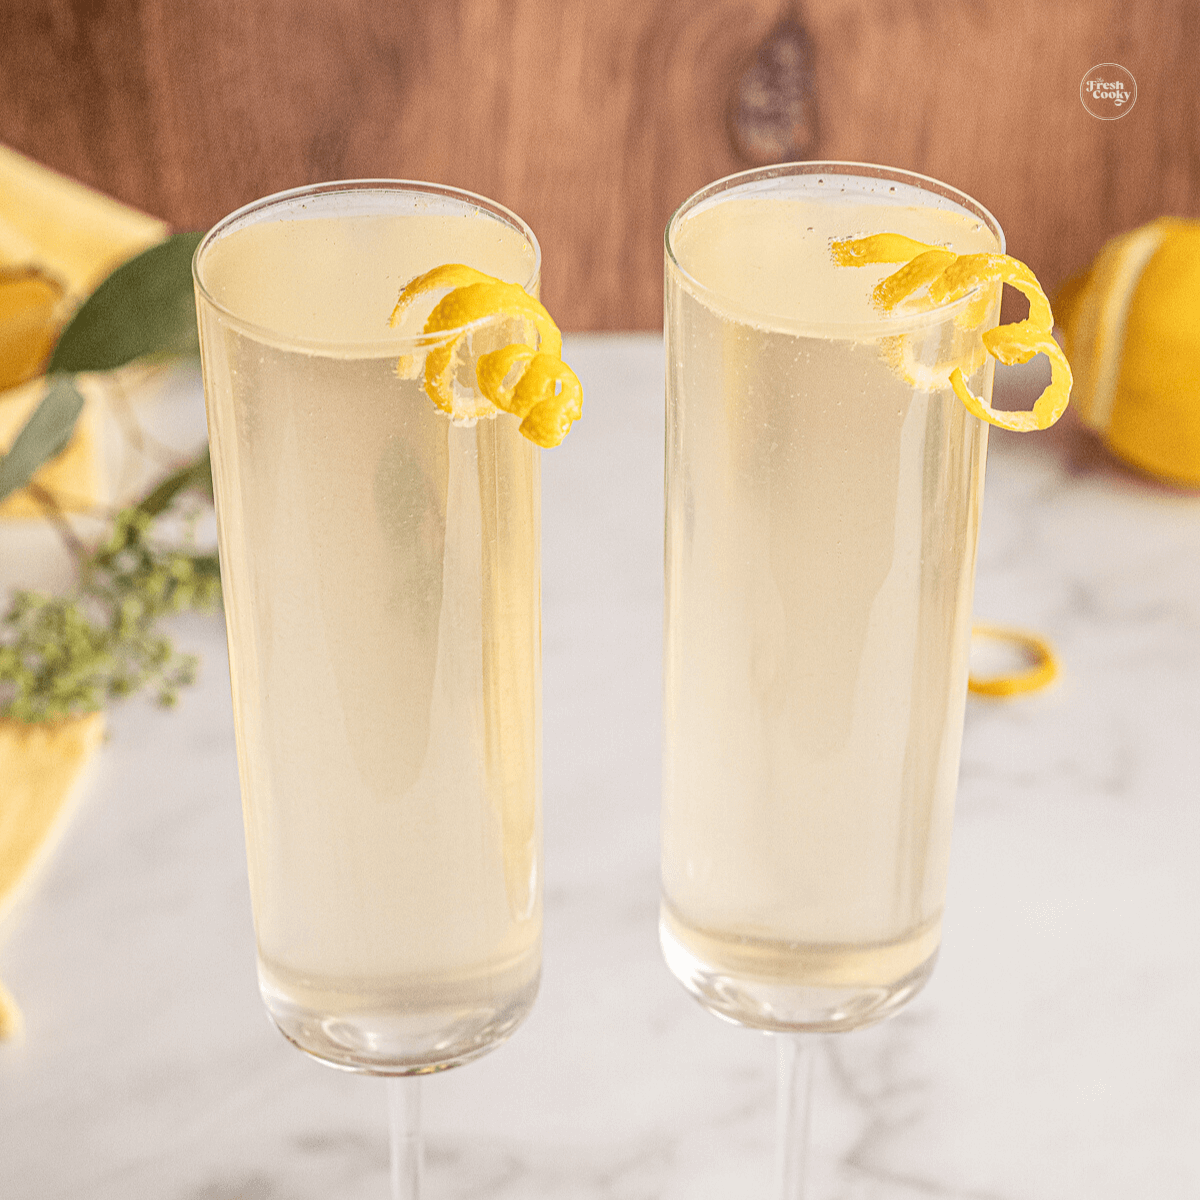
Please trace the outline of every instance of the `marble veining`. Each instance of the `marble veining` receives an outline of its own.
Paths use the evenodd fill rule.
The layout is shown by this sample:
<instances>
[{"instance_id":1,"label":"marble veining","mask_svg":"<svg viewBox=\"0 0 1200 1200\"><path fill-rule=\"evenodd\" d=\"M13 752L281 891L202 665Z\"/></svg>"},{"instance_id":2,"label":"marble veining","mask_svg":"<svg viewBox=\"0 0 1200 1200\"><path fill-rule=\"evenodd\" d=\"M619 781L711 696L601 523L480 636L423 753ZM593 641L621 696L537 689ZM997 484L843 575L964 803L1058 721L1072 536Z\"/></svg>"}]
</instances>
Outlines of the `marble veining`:
<instances>
[{"instance_id":1,"label":"marble veining","mask_svg":"<svg viewBox=\"0 0 1200 1200\"><path fill-rule=\"evenodd\" d=\"M1053 640L1064 670L1056 688L1017 702L969 702L943 948L931 985L885 1025L818 1042L810 1195L815 1200L1187 1200L1200 1194L1200 871L1200 496L1171 491L1118 466L1071 420L1036 438L992 434L975 604L978 618L1032 628ZM662 341L654 336L568 336L565 355L585 382L586 414L561 449L543 455L546 861L546 938L543 989L528 1023L491 1056L425 1083L429 1200L710 1200L770 1195L775 1051L770 1038L726 1025L700 1011L665 972L657 948L661 605ZM31 895L0 932L0 966L27 1012L25 1042L0 1046L0 1197L4 1200L365 1200L388 1195L385 1086L305 1060L270 1027L257 994L222 627L216 618L181 621L177 640L203 654L202 680L170 715L136 702L118 709L71 829ZM173 386L178 423L196 428L200 387L194 375ZM1017 398L1028 383L1018 372L997 383Z\"/></svg>"}]
</instances>

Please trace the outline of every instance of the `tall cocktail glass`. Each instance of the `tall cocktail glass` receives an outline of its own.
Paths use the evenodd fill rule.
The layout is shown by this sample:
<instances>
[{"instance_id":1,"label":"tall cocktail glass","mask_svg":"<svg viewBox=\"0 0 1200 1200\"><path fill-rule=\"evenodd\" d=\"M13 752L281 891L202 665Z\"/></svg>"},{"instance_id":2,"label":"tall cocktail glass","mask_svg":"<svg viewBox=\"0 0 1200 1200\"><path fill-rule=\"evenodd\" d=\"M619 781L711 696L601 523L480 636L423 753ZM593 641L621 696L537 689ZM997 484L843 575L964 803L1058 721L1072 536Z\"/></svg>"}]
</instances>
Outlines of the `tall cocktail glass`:
<instances>
[{"instance_id":1,"label":"tall cocktail glass","mask_svg":"<svg viewBox=\"0 0 1200 1200\"><path fill-rule=\"evenodd\" d=\"M999 286L946 305L881 312L871 302L872 287L896 266L838 267L830 243L887 231L962 252L1004 251L996 220L964 194L920 176L858 164L802 163L764 169L721 180L689 199L673 216L666 231L666 356L667 360L665 714L661 937L666 962L685 987L712 1013L746 1026L785 1035L853 1029L888 1016L928 980L938 951L965 702L974 564L988 428L952 392L948 373L959 365L973 390L990 398L993 366L980 335L998 316ZM781 1195L800 1195L808 1061L792 1036L781 1038Z\"/></svg>"},{"instance_id":2,"label":"tall cocktail glass","mask_svg":"<svg viewBox=\"0 0 1200 1200\"><path fill-rule=\"evenodd\" d=\"M512 213L478 196L428 184L361 181L299 189L252 204L219 223L199 246L194 263L224 590L240 777L261 992L271 1017L290 1042L326 1063L361 1072L414 1078L391 1093L403 1118L394 1132L396 1194L416 1195L420 1156L416 1076L467 1062L505 1039L529 1011L538 988L541 950L539 487L538 454L509 416L456 425L433 406L410 366L456 330L432 337L389 329L389 315L406 280L444 262L463 263L537 293L541 255L531 230ZM486 343L490 322L480 321L466 341Z\"/></svg>"}]
</instances>

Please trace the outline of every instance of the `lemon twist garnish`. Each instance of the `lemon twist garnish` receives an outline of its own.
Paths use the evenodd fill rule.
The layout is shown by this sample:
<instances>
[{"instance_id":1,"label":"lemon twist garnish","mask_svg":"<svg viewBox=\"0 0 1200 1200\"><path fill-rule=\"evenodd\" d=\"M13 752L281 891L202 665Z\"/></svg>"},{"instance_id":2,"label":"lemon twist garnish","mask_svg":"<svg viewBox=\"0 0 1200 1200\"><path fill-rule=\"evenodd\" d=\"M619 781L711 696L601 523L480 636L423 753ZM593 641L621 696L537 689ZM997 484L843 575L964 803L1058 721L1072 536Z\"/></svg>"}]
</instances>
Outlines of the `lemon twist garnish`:
<instances>
[{"instance_id":1,"label":"lemon twist garnish","mask_svg":"<svg viewBox=\"0 0 1200 1200\"><path fill-rule=\"evenodd\" d=\"M947 254L953 253L896 233L882 233L855 240L835 241L831 248L834 261L841 266L857 266L886 263L907 263L926 251L937 250Z\"/></svg>"},{"instance_id":2,"label":"lemon twist garnish","mask_svg":"<svg viewBox=\"0 0 1200 1200\"><path fill-rule=\"evenodd\" d=\"M582 387L575 373L561 360L562 335L542 303L519 287L460 264L445 264L414 278L403 289L388 324L396 327L419 295L444 288L450 289L437 303L423 325L424 335L460 330L456 336L431 348L424 357L424 389L437 407L458 421L469 421L504 411L520 418L520 433L544 448L556 447L582 413ZM466 327L489 318L509 324L514 341L478 357L475 367L476 394L465 396L455 390L454 377L469 331ZM415 377L420 367L414 355L401 356L396 372L406 378Z\"/></svg>"},{"instance_id":3,"label":"lemon twist garnish","mask_svg":"<svg viewBox=\"0 0 1200 1200\"><path fill-rule=\"evenodd\" d=\"M975 624L972 629L972 637L984 637L1014 645L1027 654L1030 662L1024 670L987 676L970 675L968 685L970 692L995 697L1003 697L1040 690L1058 678L1059 668L1053 649L1046 640L1032 633L989 624Z\"/></svg>"},{"instance_id":4,"label":"lemon twist garnish","mask_svg":"<svg viewBox=\"0 0 1200 1200\"><path fill-rule=\"evenodd\" d=\"M1028 318L983 332L983 347L997 360L1008 365L1027 362L1038 353L1045 353L1051 363L1051 381L1035 402L1032 411L1000 412L968 388L961 367L955 367L948 379L956 395L972 414L1001 428L1023 432L1047 428L1060 418L1069 400L1072 378L1068 361L1052 335L1053 320L1050 305L1033 272L1026 265L1007 255L988 253L958 255L942 247L933 246L891 232L858 239L834 242L830 248L835 262L844 266L902 262L906 264L877 285L872 296L874 303L887 312L925 287L930 304L950 303L987 284L1006 283L1021 291L1029 301ZM975 323L983 319L988 304L986 293L968 308L965 315Z\"/></svg>"}]
</instances>

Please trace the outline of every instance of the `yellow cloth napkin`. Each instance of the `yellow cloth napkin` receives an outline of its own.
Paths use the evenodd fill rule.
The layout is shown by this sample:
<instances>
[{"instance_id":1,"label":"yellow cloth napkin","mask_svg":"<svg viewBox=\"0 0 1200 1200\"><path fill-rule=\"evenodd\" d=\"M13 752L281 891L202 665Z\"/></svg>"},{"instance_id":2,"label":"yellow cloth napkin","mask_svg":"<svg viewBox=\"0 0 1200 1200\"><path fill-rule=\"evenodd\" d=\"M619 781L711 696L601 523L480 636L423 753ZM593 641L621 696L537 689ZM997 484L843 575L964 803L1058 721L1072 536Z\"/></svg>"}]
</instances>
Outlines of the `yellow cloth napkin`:
<instances>
[{"instance_id":1,"label":"yellow cloth napkin","mask_svg":"<svg viewBox=\"0 0 1200 1200\"><path fill-rule=\"evenodd\" d=\"M31 725L0 718L0 928L37 865L48 857L64 828L86 763L104 735L104 713L94 713L87 716ZM0 1039L21 1033L21 1013L0 981Z\"/></svg>"},{"instance_id":2,"label":"yellow cloth napkin","mask_svg":"<svg viewBox=\"0 0 1200 1200\"><path fill-rule=\"evenodd\" d=\"M0 145L0 284L30 270L54 282L62 291L62 299L50 319L57 323L84 299L120 264L163 239L169 230L164 223L44 167L6 147ZM92 507L101 499L96 430L89 415L90 401L69 445L35 475L33 482L52 494L61 509L72 512ZM45 380L40 378L0 391L0 453L8 449L45 391ZM18 491L0 503L0 519L42 518L44 509L27 490ZM11 313L0 303L0 338L29 336L28 312L18 307Z\"/></svg>"},{"instance_id":3,"label":"yellow cloth napkin","mask_svg":"<svg viewBox=\"0 0 1200 1200\"><path fill-rule=\"evenodd\" d=\"M167 225L44 167L6 147L0 145L0 281L31 275L51 280L62 298L52 317L56 323L82 302L115 267L167 236ZM86 764L103 736L104 716L98 713L65 721L26 725L0 718L0 930L17 897L64 829ZM93 507L101 497L96 447L99 440L89 397L75 435L64 450L33 477L67 511ZM0 452L7 449L45 392L45 379L34 379L0 391ZM0 338L30 336L29 319L48 320L45 308L23 306L23 297L10 293L11 304L0 304ZM34 518L44 516L42 506L24 489L0 504L0 517ZM0 982L0 1039L20 1033L21 1016L8 992ZM7 607L8 597L0 594L0 608Z\"/></svg>"},{"instance_id":4,"label":"yellow cloth napkin","mask_svg":"<svg viewBox=\"0 0 1200 1200\"><path fill-rule=\"evenodd\" d=\"M47 168L6 147L0 145L0 263L38 266L63 283L69 296L79 300L89 295L108 274L127 259L164 239L168 231L166 224Z\"/></svg>"}]
</instances>

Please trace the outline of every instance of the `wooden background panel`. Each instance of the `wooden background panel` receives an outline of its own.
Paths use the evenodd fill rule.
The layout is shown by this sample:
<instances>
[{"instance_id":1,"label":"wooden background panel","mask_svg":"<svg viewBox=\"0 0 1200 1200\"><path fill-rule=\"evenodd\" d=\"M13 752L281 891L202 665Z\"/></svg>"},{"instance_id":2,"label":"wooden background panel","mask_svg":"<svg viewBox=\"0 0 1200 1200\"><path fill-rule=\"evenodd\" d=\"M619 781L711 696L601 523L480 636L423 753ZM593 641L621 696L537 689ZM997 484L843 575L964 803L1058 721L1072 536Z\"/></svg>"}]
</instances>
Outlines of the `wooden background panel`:
<instances>
[{"instance_id":1,"label":"wooden background panel","mask_svg":"<svg viewBox=\"0 0 1200 1200\"><path fill-rule=\"evenodd\" d=\"M0 8L0 141L183 227L204 227L247 200L296 184L357 175L426 178L479 191L513 207L535 227L545 252L544 297L566 329L658 328L661 320L661 237L669 213L697 187L743 166L729 138L728 101L741 71L787 8L781 0L193 0L6 0ZM1200 7L1190 0L807 0L794 9L814 44L817 139L808 156L884 162L941 177L987 204L1005 226L1011 251L1027 260L1051 287L1087 262L1106 236L1164 212L1200 214ZM1120 121L1097 121L1082 108L1077 88L1086 70L1103 60L1123 63L1138 80L1138 104Z\"/></svg>"}]
</instances>

